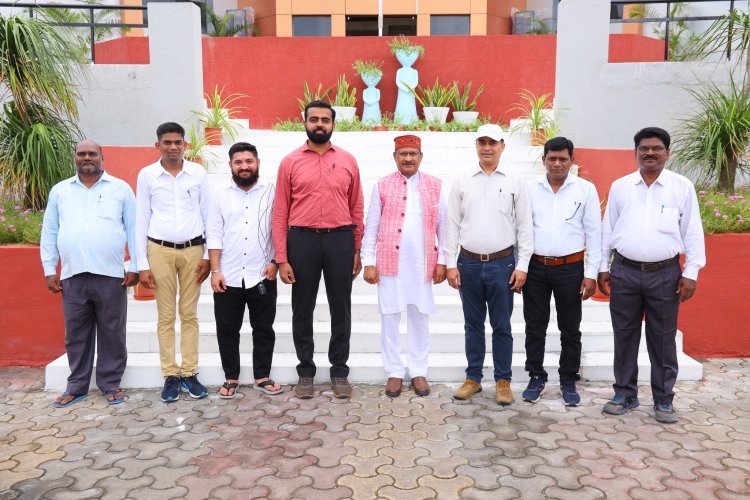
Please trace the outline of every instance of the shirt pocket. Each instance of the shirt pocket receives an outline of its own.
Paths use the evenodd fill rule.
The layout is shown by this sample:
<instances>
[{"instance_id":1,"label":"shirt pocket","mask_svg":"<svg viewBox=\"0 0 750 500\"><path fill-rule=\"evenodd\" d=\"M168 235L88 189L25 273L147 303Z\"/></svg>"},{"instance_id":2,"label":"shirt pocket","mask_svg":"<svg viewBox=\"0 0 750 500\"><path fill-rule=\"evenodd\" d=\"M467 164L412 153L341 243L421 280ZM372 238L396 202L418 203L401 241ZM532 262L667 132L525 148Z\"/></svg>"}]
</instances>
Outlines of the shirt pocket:
<instances>
[{"instance_id":1,"label":"shirt pocket","mask_svg":"<svg viewBox=\"0 0 750 500\"><path fill-rule=\"evenodd\" d=\"M658 217L657 224L657 229L661 232L671 234L678 234L679 232L680 213L678 208L670 207L663 207Z\"/></svg>"},{"instance_id":2,"label":"shirt pocket","mask_svg":"<svg viewBox=\"0 0 750 500\"><path fill-rule=\"evenodd\" d=\"M565 223L570 224L577 227L581 225L584 211L583 203L579 201L575 201L573 205L568 207L568 211L563 211L564 221Z\"/></svg>"},{"instance_id":3,"label":"shirt pocket","mask_svg":"<svg viewBox=\"0 0 750 500\"><path fill-rule=\"evenodd\" d=\"M101 198L96 205L96 216L105 219L115 221L121 220L122 216L121 205L118 199L105 199Z\"/></svg>"},{"instance_id":4,"label":"shirt pocket","mask_svg":"<svg viewBox=\"0 0 750 500\"><path fill-rule=\"evenodd\" d=\"M500 191L498 198L498 208L499 212L505 215L510 215L514 212L514 208L515 200L517 196L515 193Z\"/></svg>"}]
</instances>

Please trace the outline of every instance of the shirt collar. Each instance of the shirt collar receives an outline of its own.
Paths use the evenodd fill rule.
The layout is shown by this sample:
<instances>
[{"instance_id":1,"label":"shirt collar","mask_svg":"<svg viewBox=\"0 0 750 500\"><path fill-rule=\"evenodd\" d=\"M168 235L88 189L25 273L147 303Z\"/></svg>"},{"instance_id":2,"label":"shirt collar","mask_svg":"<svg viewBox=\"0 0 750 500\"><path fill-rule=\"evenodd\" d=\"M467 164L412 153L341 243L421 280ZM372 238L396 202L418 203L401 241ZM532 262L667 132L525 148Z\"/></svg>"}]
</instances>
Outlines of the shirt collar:
<instances>
[{"instance_id":1,"label":"shirt collar","mask_svg":"<svg viewBox=\"0 0 750 500\"><path fill-rule=\"evenodd\" d=\"M230 178L229 187L234 190L239 191L243 193L250 193L257 190L264 188L266 184L263 180L259 178L253 186L247 191L245 191L238 186L234 180Z\"/></svg>"},{"instance_id":2,"label":"shirt collar","mask_svg":"<svg viewBox=\"0 0 750 500\"><path fill-rule=\"evenodd\" d=\"M491 175L492 175L496 173L502 174L503 176L507 176L507 172L504 171L502 164L500 161L497 167L493 172ZM473 171L472 176L474 176L480 173L484 174L486 175L479 162L478 161Z\"/></svg>"},{"instance_id":3,"label":"shirt collar","mask_svg":"<svg viewBox=\"0 0 750 500\"><path fill-rule=\"evenodd\" d=\"M302 147L303 152L304 151L310 151L314 153L318 154L320 154L310 148L309 145L309 140L306 140ZM324 152L323 154L325 154L329 152L330 151L336 151L336 147L334 146L333 141L329 142L329 149Z\"/></svg>"},{"instance_id":4,"label":"shirt collar","mask_svg":"<svg viewBox=\"0 0 750 500\"><path fill-rule=\"evenodd\" d=\"M562 186L558 191L559 192L564 188L569 185L574 184L572 183L578 182L578 177L570 173L569 172ZM549 190L551 192L553 192L550 184L546 174L544 174L537 180L538 184Z\"/></svg>"},{"instance_id":5,"label":"shirt collar","mask_svg":"<svg viewBox=\"0 0 750 500\"><path fill-rule=\"evenodd\" d=\"M670 174L668 170L665 167L660 173L655 182L662 186L666 186L669 182ZM634 184L645 183L641 175L640 170L639 170L634 173L633 182Z\"/></svg>"},{"instance_id":6,"label":"shirt collar","mask_svg":"<svg viewBox=\"0 0 750 500\"><path fill-rule=\"evenodd\" d=\"M97 185L100 182L111 182L111 176L105 171L103 171L102 175L92 187ZM82 182L81 182L78 174L77 174L70 178L71 183L76 183L80 185L85 187Z\"/></svg>"}]
</instances>

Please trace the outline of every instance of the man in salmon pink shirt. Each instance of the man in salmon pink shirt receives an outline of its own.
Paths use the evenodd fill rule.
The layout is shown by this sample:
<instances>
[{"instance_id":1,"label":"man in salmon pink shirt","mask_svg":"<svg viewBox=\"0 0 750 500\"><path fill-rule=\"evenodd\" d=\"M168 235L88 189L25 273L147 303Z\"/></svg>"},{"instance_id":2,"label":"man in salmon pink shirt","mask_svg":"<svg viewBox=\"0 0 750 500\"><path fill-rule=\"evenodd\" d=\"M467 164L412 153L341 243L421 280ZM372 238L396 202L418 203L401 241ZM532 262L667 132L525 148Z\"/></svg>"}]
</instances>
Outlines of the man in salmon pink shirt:
<instances>
[{"instance_id":1,"label":"man in salmon pink shirt","mask_svg":"<svg viewBox=\"0 0 750 500\"><path fill-rule=\"evenodd\" d=\"M330 140L334 129L335 111L325 101L313 101L305 107L305 127L308 138L307 142L285 157L280 163L273 212L272 232L280 280L292 286L293 338L299 363L297 369L299 380L294 394L301 399L313 398L316 367L314 360L313 316L321 274L324 278L331 319L331 335L328 353L332 389L336 398L350 398L352 389L348 381L349 369L347 365L351 332L351 299L352 281L361 271L360 250L363 234L363 197L359 170L355 158L349 153L333 145Z\"/></svg>"}]
</instances>

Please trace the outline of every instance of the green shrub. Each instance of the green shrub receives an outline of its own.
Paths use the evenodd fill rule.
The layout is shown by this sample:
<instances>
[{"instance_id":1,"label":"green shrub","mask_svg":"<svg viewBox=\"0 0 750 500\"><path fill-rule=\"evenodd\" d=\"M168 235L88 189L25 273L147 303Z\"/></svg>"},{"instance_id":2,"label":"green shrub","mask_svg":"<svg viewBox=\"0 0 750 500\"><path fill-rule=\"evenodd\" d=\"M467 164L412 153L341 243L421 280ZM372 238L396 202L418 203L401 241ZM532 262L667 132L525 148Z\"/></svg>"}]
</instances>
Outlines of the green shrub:
<instances>
[{"instance_id":1,"label":"green shrub","mask_svg":"<svg viewBox=\"0 0 750 500\"><path fill-rule=\"evenodd\" d=\"M750 188L746 187L733 194L729 194L719 191L710 191L702 190L698 191L698 197L702 222L705 234L730 233L746 233L750 232L750 194Z\"/></svg>"},{"instance_id":2,"label":"green shrub","mask_svg":"<svg viewBox=\"0 0 750 500\"><path fill-rule=\"evenodd\" d=\"M6 203L0 203L0 245L17 244L22 244L39 245L43 215L44 210L38 211L30 209L25 209L18 204Z\"/></svg>"}]
</instances>

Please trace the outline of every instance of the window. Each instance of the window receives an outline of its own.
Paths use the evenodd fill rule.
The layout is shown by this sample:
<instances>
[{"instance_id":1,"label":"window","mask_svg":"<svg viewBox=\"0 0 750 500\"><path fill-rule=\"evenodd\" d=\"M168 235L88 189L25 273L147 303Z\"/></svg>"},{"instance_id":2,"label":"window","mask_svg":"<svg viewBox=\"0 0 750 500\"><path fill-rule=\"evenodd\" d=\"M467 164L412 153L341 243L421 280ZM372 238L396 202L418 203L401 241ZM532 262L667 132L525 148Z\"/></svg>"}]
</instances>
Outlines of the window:
<instances>
[{"instance_id":1,"label":"window","mask_svg":"<svg viewBox=\"0 0 750 500\"><path fill-rule=\"evenodd\" d=\"M470 15L430 15L430 35L470 35Z\"/></svg>"},{"instance_id":2,"label":"window","mask_svg":"<svg viewBox=\"0 0 750 500\"><path fill-rule=\"evenodd\" d=\"M383 21L383 36L397 36L402 34L408 36L412 36L416 35L416 20L414 16L384 16ZM347 16L346 21L346 36L378 36L378 21L377 16Z\"/></svg>"},{"instance_id":3,"label":"window","mask_svg":"<svg viewBox=\"0 0 750 500\"><path fill-rule=\"evenodd\" d=\"M293 28L293 36L331 36L331 16L292 16Z\"/></svg>"}]
</instances>

